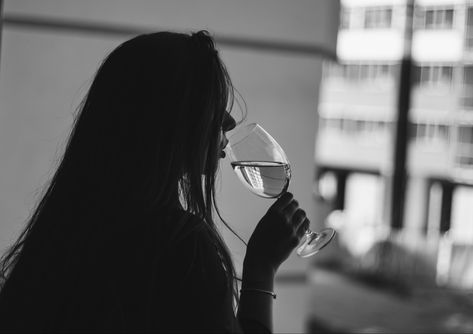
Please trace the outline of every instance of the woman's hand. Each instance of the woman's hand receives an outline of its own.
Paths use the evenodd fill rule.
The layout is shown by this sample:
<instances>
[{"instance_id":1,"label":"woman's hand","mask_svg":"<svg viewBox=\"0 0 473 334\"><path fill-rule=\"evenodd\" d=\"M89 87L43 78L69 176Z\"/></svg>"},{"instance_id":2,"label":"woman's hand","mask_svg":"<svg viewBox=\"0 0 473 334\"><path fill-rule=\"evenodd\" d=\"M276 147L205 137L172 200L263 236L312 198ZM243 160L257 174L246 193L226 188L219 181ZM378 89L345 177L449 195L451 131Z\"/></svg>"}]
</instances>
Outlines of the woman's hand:
<instances>
[{"instance_id":1,"label":"woman's hand","mask_svg":"<svg viewBox=\"0 0 473 334\"><path fill-rule=\"evenodd\" d=\"M256 271L274 275L279 267L289 256L299 243L310 223L306 216L305 210L300 209L298 203L293 197L292 193L286 192L272 205L257 225L253 233L248 242L247 250L244 262L244 271L256 272Z\"/></svg>"}]
</instances>

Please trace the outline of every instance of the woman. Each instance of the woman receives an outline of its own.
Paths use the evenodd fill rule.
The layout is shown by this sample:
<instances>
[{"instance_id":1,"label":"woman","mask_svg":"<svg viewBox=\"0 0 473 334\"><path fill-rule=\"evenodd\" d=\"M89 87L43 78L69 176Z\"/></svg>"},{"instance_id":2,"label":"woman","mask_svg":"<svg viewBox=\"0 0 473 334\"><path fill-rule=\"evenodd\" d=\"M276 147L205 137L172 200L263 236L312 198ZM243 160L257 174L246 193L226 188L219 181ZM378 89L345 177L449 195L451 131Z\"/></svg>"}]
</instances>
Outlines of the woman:
<instances>
[{"instance_id":1,"label":"woman","mask_svg":"<svg viewBox=\"0 0 473 334\"><path fill-rule=\"evenodd\" d=\"M114 50L100 66L77 117L62 160L43 197L20 237L2 259L2 272L5 282L0 293L0 331L106 331L127 332L148 331L209 332L272 331L271 312L273 281L277 269L299 242L309 222L291 194L287 193L275 202L258 224L248 243L244 263L241 296L236 289L235 272L230 255L214 223L212 212L215 208L214 185L219 161L227 141L224 134L236 126L235 121L226 110L230 110L233 98L232 84L208 33L202 31L190 35L167 32L142 35L125 42ZM234 301L238 301L238 311L233 310Z\"/></svg>"}]
</instances>

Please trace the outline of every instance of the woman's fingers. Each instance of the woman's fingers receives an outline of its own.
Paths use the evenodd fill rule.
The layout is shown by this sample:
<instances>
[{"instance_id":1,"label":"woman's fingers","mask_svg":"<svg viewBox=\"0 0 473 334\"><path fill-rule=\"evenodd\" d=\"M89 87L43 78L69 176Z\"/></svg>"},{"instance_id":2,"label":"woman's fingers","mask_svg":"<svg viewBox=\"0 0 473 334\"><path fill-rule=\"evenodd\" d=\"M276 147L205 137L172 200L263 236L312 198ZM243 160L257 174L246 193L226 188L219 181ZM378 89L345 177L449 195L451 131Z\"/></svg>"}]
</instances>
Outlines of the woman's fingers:
<instances>
[{"instance_id":1,"label":"woman's fingers","mask_svg":"<svg viewBox=\"0 0 473 334\"><path fill-rule=\"evenodd\" d=\"M293 200L293 194L289 192L286 192L278 198L272 206L272 209L277 211L281 211L285 209Z\"/></svg>"},{"instance_id":2,"label":"woman's fingers","mask_svg":"<svg viewBox=\"0 0 473 334\"><path fill-rule=\"evenodd\" d=\"M295 211L295 212L292 217L292 222L295 228L298 229L303 222L304 222L306 218L306 214L305 211L299 208Z\"/></svg>"},{"instance_id":3,"label":"woman's fingers","mask_svg":"<svg viewBox=\"0 0 473 334\"><path fill-rule=\"evenodd\" d=\"M299 238L302 238L306 232L309 228L310 224L310 220L306 217L305 218L302 222L298 227L296 232Z\"/></svg>"},{"instance_id":4,"label":"woman's fingers","mask_svg":"<svg viewBox=\"0 0 473 334\"><path fill-rule=\"evenodd\" d=\"M252 263L257 265L262 264L271 266L275 271L283 261L284 262L299 243L309 225L309 221L306 216L306 212L300 208L298 202L291 193L285 193L275 201L268 211L259 222L249 240L245 260L246 264Z\"/></svg>"},{"instance_id":5,"label":"woman's fingers","mask_svg":"<svg viewBox=\"0 0 473 334\"><path fill-rule=\"evenodd\" d=\"M310 223L309 219L306 217L306 213L303 209L299 208L299 204L296 200L292 200L283 210L283 214L285 215L287 223L293 231L293 234L296 235L298 239L302 238L305 232L308 228Z\"/></svg>"},{"instance_id":6,"label":"woman's fingers","mask_svg":"<svg viewBox=\"0 0 473 334\"><path fill-rule=\"evenodd\" d=\"M292 222L298 226L303 220L306 216L305 211L299 208L299 204L297 200L292 200L288 205L283 208L283 213L287 218L289 222Z\"/></svg>"},{"instance_id":7,"label":"woman's fingers","mask_svg":"<svg viewBox=\"0 0 473 334\"><path fill-rule=\"evenodd\" d=\"M309 219L306 216L306 215L305 211L301 209L297 209L293 216L292 221L295 236L296 234L298 238L298 239L302 238L310 223Z\"/></svg>"}]
</instances>

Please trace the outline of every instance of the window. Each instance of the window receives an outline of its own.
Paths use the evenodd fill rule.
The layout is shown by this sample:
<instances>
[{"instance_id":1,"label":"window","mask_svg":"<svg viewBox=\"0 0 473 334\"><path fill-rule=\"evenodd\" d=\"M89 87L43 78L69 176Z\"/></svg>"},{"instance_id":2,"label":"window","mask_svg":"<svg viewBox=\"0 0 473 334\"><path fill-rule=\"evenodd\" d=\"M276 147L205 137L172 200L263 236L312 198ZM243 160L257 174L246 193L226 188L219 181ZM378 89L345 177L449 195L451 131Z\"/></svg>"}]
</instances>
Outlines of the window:
<instances>
[{"instance_id":1,"label":"window","mask_svg":"<svg viewBox=\"0 0 473 334\"><path fill-rule=\"evenodd\" d=\"M473 157L467 156L462 156L460 155L455 158L457 158L456 160L459 165L471 167L473 166Z\"/></svg>"},{"instance_id":2,"label":"window","mask_svg":"<svg viewBox=\"0 0 473 334\"><path fill-rule=\"evenodd\" d=\"M326 119L326 127L329 128L339 130L342 128L342 124L341 119L336 119L336 118L334 119Z\"/></svg>"},{"instance_id":3,"label":"window","mask_svg":"<svg viewBox=\"0 0 473 334\"><path fill-rule=\"evenodd\" d=\"M412 125L412 135L417 141L428 142L437 142L441 141L447 143L449 136L449 126L444 124L422 123L416 123Z\"/></svg>"},{"instance_id":4,"label":"window","mask_svg":"<svg viewBox=\"0 0 473 334\"><path fill-rule=\"evenodd\" d=\"M359 66L358 64L359 70L359 78L357 78L361 81L367 81L371 76L372 78L372 72L370 66L366 64L360 64Z\"/></svg>"},{"instance_id":5,"label":"window","mask_svg":"<svg viewBox=\"0 0 473 334\"><path fill-rule=\"evenodd\" d=\"M460 125L458 128L458 135L457 139L458 139L456 150L455 161L460 167L465 167L469 168L473 167L473 125Z\"/></svg>"},{"instance_id":6,"label":"window","mask_svg":"<svg viewBox=\"0 0 473 334\"><path fill-rule=\"evenodd\" d=\"M427 132L427 128L426 124L417 124L416 127L416 138L419 139L424 139L426 136Z\"/></svg>"},{"instance_id":7,"label":"window","mask_svg":"<svg viewBox=\"0 0 473 334\"><path fill-rule=\"evenodd\" d=\"M319 128L323 130L331 130L340 131L341 129L341 119L335 118L328 118L321 116L320 115L319 122Z\"/></svg>"},{"instance_id":8,"label":"window","mask_svg":"<svg viewBox=\"0 0 473 334\"><path fill-rule=\"evenodd\" d=\"M449 127L446 125L438 125L438 137L442 140L443 140L447 141L449 137Z\"/></svg>"},{"instance_id":9,"label":"window","mask_svg":"<svg viewBox=\"0 0 473 334\"><path fill-rule=\"evenodd\" d=\"M448 83L451 84L453 79L453 67L451 66L444 66L440 68L440 74L439 72L440 77L439 79Z\"/></svg>"},{"instance_id":10,"label":"window","mask_svg":"<svg viewBox=\"0 0 473 334\"><path fill-rule=\"evenodd\" d=\"M333 78L338 77L342 77L349 81L354 81L358 82L363 81L367 82L371 81L384 80L389 80L393 79L394 75L394 69L395 65L389 64L350 64L338 65L338 68L334 68L329 70L327 75Z\"/></svg>"},{"instance_id":11,"label":"window","mask_svg":"<svg viewBox=\"0 0 473 334\"><path fill-rule=\"evenodd\" d=\"M473 29L473 7L468 7L467 12L467 29L469 30Z\"/></svg>"},{"instance_id":12,"label":"window","mask_svg":"<svg viewBox=\"0 0 473 334\"><path fill-rule=\"evenodd\" d=\"M473 86L473 65L465 65L464 69L463 70L463 84L467 86Z\"/></svg>"},{"instance_id":13,"label":"window","mask_svg":"<svg viewBox=\"0 0 473 334\"><path fill-rule=\"evenodd\" d=\"M341 9L340 18L340 29L346 29L350 28L350 16L351 12L350 9L344 7L344 8Z\"/></svg>"},{"instance_id":14,"label":"window","mask_svg":"<svg viewBox=\"0 0 473 334\"><path fill-rule=\"evenodd\" d=\"M438 86L442 85L447 86L451 86L453 82L453 66L436 65L432 65L422 66L423 65L415 67L413 78L414 76L415 83L426 86Z\"/></svg>"},{"instance_id":15,"label":"window","mask_svg":"<svg viewBox=\"0 0 473 334\"><path fill-rule=\"evenodd\" d=\"M328 61L323 63L323 75L324 79L331 78L343 78L344 74L343 72L344 70L343 66L337 63L333 62L328 62Z\"/></svg>"},{"instance_id":16,"label":"window","mask_svg":"<svg viewBox=\"0 0 473 334\"><path fill-rule=\"evenodd\" d=\"M417 17L418 24L418 28L423 29L449 29L453 28L454 10L453 8L430 8L428 9L420 10Z\"/></svg>"},{"instance_id":17,"label":"window","mask_svg":"<svg viewBox=\"0 0 473 334\"><path fill-rule=\"evenodd\" d=\"M349 64L351 65L345 65L345 67L344 76L349 80L355 81L359 80L359 65L353 64Z\"/></svg>"},{"instance_id":18,"label":"window","mask_svg":"<svg viewBox=\"0 0 473 334\"><path fill-rule=\"evenodd\" d=\"M386 129L386 123L383 121L379 121L365 120L345 118L328 118L321 116L319 120L319 126L321 130L337 131L346 136L359 137L363 136L371 142L373 141L373 136L378 136L384 133Z\"/></svg>"},{"instance_id":19,"label":"window","mask_svg":"<svg viewBox=\"0 0 473 334\"><path fill-rule=\"evenodd\" d=\"M352 135L356 134L357 130L355 121L351 119L343 119L342 122L342 126L343 132L344 132L348 135Z\"/></svg>"},{"instance_id":20,"label":"window","mask_svg":"<svg viewBox=\"0 0 473 334\"><path fill-rule=\"evenodd\" d=\"M392 23L392 8L369 8L365 10L364 28L368 29L383 28L390 28Z\"/></svg>"},{"instance_id":21,"label":"window","mask_svg":"<svg viewBox=\"0 0 473 334\"><path fill-rule=\"evenodd\" d=\"M434 18L435 11L433 10L427 10L425 13L425 27L429 27L433 26L435 21Z\"/></svg>"},{"instance_id":22,"label":"window","mask_svg":"<svg viewBox=\"0 0 473 334\"><path fill-rule=\"evenodd\" d=\"M463 86L461 91L460 102L461 106L470 109L473 107L473 91L472 93L473 85L473 65L465 65L463 69L463 79L462 77Z\"/></svg>"},{"instance_id":23,"label":"window","mask_svg":"<svg viewBox=\"0 0 473 334\"><path fill-rule=\"evenodd\" d=\"M465 46L468 48L473 48L473 7L468 7L467 12L467 20L466 29L465 42Z\"/></svg>"},{"instance_id":24,"label":"window","mask_svg":"<svg viewBox=\"0 0 473 334\"><path fill-rule=\"evenodd\" d=\"M473 144L473 126L459 126L458 131L458 139L459 143L472 144Z\"/></svg>"},{"instance_id":25,"label":"window","mask_svg":"<svg viewBox=\"0 0 473 334\"><path fill-rule=\"evenodd\" d=\"M355 123L355 129L357 133L361 133L366 132L367 126L368 121L356 120Z\"/></svg>"}]
</instances>

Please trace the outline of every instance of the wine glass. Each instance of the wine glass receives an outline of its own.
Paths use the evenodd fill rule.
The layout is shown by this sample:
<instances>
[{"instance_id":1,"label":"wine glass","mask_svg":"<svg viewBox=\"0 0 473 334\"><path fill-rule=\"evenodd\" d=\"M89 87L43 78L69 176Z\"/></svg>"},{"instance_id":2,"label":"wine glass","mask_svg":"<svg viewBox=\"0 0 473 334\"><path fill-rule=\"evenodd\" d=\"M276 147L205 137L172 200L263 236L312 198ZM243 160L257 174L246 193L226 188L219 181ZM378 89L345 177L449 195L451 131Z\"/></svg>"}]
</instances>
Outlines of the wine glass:
<instances>
[{"instance_id":1,"label":"wine glass","mask_svg":"<svg viewBox=\"0 0 473 334\"><path fill-rule=\"evenodd\" d=\"M265 198L276 198L282 195L287 190L291 176L291 171L290 164L283 150L273 137L258 124L252 123L237 130L229 139L228 145L225 150L231 161L231 166L236 173L239 179L250 191L259 196ZM309 229L306 230L305 237L303 241L296 251L299 256L305 258L313 255L319 251L331 241L335 234L335 230L331 228L327 228L318 233L314 232Z\"/></svg>"}]
</instances>

